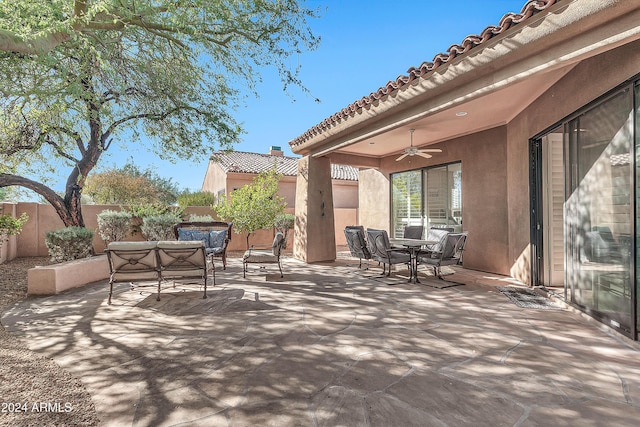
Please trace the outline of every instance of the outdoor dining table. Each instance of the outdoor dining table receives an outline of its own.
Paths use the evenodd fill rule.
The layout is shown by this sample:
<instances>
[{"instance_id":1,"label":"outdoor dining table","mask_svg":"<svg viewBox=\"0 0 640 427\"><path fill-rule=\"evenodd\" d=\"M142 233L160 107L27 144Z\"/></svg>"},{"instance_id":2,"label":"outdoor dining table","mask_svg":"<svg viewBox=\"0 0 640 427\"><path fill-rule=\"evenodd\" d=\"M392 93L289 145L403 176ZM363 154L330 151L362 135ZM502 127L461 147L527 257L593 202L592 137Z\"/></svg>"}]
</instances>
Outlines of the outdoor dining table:
<instances>
[{"instance_id":1,"label":"outdoor dining table","mask_svg":"<svg viewBox=\"0 0 640 427\"><path fill-rule=\"evenodd\" d=\"M415 239L403 238L395 238L393 239L389 239L391 246L399 247L400 246L407 248L410 254L410 277L409 281L413 283L420 283L418 278L417 263L417 256L420 250L424 246L429 245L433 245L438 243L438 241L430 240Z\"/></svg>"}]
</instances>

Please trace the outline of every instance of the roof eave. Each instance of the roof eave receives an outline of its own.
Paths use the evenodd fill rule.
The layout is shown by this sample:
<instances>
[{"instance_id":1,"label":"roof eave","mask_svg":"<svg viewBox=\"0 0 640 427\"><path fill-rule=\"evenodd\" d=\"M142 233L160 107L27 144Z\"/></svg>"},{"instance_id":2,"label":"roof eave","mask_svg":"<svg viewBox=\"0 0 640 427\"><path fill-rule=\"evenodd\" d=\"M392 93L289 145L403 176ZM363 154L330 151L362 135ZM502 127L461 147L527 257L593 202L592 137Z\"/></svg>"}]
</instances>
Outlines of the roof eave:
<instances>
[{"instance_id":1,"label":"roof eave","mask_svg":"<svg viewBox=\"0 0 640 427\"><path fill-rule=\"evenodd\" d=\"M638 36L639 29L637 25L640 3L621 0L570 0L558 2L494 37L435 69L407 82L388 94L361 105L355 104L310 129L289 143L294 153L303 155L325 153L338 147L353 144L419 118L451 107L526 78L534 73L560 68L612 45ZM605 39L581 44L579 49L571 44L571 40L614 20L619 33ZM627 32L620 26L618 21L626 21ZM376 123L375 130L366 130L372 123Z\"/></svg>"}]
</instances>

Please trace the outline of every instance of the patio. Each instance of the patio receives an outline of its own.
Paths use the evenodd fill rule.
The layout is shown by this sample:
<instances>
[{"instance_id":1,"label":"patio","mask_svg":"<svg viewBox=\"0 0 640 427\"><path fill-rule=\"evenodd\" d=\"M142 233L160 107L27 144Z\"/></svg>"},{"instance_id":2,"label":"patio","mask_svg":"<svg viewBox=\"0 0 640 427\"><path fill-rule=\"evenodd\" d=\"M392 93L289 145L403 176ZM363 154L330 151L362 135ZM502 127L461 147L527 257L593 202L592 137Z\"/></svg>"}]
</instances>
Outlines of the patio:
<instances>
[{"instance_id":1,"label":"patio","mask_svg":"<svg viewBox=\"0 0 640 427\"><path fill-rule=\"evenodd\" d=\"M359 271L343 253L335 263L307 264L288 258L284 261L284 280L273 267L262 273L253 267L243 280L241 260L230 257L227 270L217 269L217 284L205 301L195 287L164 291L158 303L152 290L141 293L118 284L111 307L106 304L108 285L104 281L51 297L30 297L3 314L2 323L34 351L51 358L82 381L92 396L103 425L272 425L276 426L309 425L487 426L504 425L636 425L640 415L640 347L571 309L541 310L519 308L494 288L511 284L508 278L456 268L456 275L448 277L466 285L441 288L428 286L442 282L421 276L422 285L407 283L404 268L396 268L390 279L376 277L381 271L373 262L370 271Z\"/></svg>"}]
</instances>

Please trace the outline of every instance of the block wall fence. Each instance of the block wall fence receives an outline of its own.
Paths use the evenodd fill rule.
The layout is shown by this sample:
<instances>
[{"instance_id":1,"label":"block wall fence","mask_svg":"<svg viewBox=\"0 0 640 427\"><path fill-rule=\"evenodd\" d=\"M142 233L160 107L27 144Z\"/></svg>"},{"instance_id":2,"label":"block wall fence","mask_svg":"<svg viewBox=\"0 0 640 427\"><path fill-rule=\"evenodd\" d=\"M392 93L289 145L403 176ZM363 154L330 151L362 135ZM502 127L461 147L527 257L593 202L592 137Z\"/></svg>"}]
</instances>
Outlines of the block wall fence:
<instances>
[{"instance_id":1,"label":"block wall fence","mask_svg":"<svg viewBox=\"0 0 640 427\"><path fill-rule=\"evenodd\" d=\"M0 264L18 257L34 257L48 256L48 251L45 244L45 234L49 231L64 227L62 222L51 205L32 202L20 202L16 203L0 203L0 215L9 214L17 218L24 212L30 217L19 236L10 236L0 248ZM96 231L93 244L96 253L104 253L105 245L97 232L97 215L104 210L121 210L119 205L83 205L82 209L86 227ZM352 208L338 208L334 210L335 220L335 238L337 247L346 245L343 230L345 226L357 224L358 216L358 209ZM269 230L259 230L250 237L250 244L264 244L271 243L274 235L274 229ZM246 247L246 234L238 234L233 231L228 249L230 251L244 251ZM184 211L187 219L190 214L205 215L210 215L217 220L215 212L210 207L187 207ZM132 241L140 241L145 239L138 233L129 235L125 240ZM288 240L288 248L292 248L294 231L290 230ZM293 208L287 208L286 213L293 213Z\"/></svg>"}]
</instances>

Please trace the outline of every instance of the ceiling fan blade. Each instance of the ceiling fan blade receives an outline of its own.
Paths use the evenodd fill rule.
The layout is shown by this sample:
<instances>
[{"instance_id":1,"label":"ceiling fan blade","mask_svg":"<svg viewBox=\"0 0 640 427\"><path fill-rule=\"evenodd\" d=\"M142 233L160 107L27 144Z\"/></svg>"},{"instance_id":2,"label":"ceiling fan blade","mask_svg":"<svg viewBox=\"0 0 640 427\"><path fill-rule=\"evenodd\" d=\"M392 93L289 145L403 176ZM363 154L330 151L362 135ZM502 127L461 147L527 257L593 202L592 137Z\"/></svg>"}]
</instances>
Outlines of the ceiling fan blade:
<instances>
[{"instance_id":1,"label":"ceiling fan blade","mask_svg":"<svg viewBox=\"0 0 640 427\"><path fill-rule=\"evenodd\" d=\"M425 152L417 152L416 155L421 156L421 157L426 158L428 159L433 157L432 155L424 153Z\"/></svg>"},{"instance_id":2,"label":"ceiling fan blade","mask_svg":"<svg viewBox=\"0 0 640 427\"><path fill-rule=\"evenodd\" d=\"M442 151L442 149L437 149L438 148L434 149L421 149L422 152L426 152L441 153Z\"/></svg>"},{"instance_id":3,"label":"ceiling fan blade","mask_svg":"<svg viewBox=\"0 0 640 427\"><path fill-rule=\"evenodd\" d=\"M399 157L395 160L397 161L400 161L401 160L410 154L406 153L404 154L403 154Z\"/></svg>"}]
</instances>

